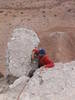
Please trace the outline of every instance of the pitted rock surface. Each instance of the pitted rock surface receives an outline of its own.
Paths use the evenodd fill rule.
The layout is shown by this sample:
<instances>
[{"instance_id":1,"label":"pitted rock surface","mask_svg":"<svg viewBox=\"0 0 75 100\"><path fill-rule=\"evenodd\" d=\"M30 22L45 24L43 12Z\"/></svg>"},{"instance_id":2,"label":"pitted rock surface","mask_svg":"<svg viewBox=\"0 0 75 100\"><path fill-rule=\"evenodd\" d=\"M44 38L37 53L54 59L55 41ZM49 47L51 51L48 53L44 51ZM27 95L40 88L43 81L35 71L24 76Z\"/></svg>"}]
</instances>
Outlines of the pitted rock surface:
<instances>
[{"instance_id":1,"label":"pitted rock surface","mask_svg":"<svg viewBox=\"0 0 75 100\"><path fill-rule=\"evenodd\" d=\"M66 63L67 64L57 63L55 64L55 68L49 69L42 69L44 70L40 72L40 69L37 70L32 78L27 85L22 94L20 97L20 100L74 100L75 98L75 60L74 62Z\"/></svg>"},{"instance_id":2,"label":"pitted rock surface","mask_svg":"<svg viewBox=\"0 0 75 100\"><path fill-rule=\"evenodd\" d=\"M29 71L32 69L31 66L31 56L33 48L38 46L39 42L39 39L36 33L30 30L23 28L17 28L19 29L15 29L9 42L8 43L7 58L7 74L11 74L18 77L24 75L28 75Z\"/></svg>"}]
</instances>

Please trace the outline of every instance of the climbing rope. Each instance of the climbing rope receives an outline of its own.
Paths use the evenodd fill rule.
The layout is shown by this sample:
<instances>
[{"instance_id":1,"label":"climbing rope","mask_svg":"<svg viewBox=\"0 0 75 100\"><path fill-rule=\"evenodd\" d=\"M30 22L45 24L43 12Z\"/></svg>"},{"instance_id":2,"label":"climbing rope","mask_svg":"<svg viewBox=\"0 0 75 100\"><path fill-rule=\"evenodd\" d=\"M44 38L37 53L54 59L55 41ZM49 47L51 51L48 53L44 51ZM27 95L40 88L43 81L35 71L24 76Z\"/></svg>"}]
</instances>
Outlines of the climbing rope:
<instances>
[{"instance_id":1,"label":"climbing rope","mask_svg":"<svg viewBox=\"0 0 75 100\"><path fill-rule=\"evenodd\" d=\"M26 85L26 84L24 85L23 89L20 92L18 96L17 100L20 100L20 97ZM40 76L43 70L43 68L41 68L41 70L40 70ZM42 78L41 76L39 77ZM42 80L42 79L41 79Z\"/></svg>"},{"instance_id":2,"label":"climbing rope","mask_svg":"<svg viewBox=\"0 0 75 100\"><path fill-rule=\"evenodd\" d=\"M26 83L20 92L18 96L17 100L20 100L20 97L26 85Z\"/></svg>"}]
</instances>

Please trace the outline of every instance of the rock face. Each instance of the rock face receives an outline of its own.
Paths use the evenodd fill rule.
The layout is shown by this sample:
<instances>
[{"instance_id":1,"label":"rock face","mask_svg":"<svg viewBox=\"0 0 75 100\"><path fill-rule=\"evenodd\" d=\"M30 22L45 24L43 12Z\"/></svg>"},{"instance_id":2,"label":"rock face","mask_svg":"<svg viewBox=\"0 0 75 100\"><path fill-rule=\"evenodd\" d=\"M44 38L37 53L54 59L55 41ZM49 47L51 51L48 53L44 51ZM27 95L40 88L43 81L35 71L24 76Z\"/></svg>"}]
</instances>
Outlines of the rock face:
<instances>
[{"instance_id":1,"label":"rock face","mask_svg":"<svg viewBox=\"0 0 75 100\"><path fill-rule=\"evenodd\" d=\"M56 63L55 66L55 68L49 69L43 69L43 70L40 74L40 70L37 70L32 78L29 82L26 87L22 93L20 97L20 100L74 100L75 98L75 61L73 62L64 64L60 63Z\"/></svg>"},{"instance_id":2,"label":"rock face","mask_svg":"<svg viewBox=\"0 0 75 100\"><path fill-rule=\"evenodd\" d=\"M5 99L10 100L75 100L75 61L71 61L73 62L62 64L64 63L56 63L54 68L50 69L44 69L43 67L43 70L42 69L39 69L35 72L32 78L28 78L27 76L23 76L18 79L12 84L9 87L8 91L5 91L7 92L1 95L0 96L1 100L7 100ZM42 70L43 71L39 71L41 70ZM9 96L10 94L10 98ZM2 98L3 97L5 98Z\"/></svg>"},{"instance_id":3,"label":"rock face","mask_svg":"<svg viewBox=\"0 0 75 100\"><path fill-rule=\"evenodd\" d=\"M2 73L0 73L0 78L4 77Z\"/></svg>"},{"instance_id":4,"label":"rock face","mask_svg":"<svg viewBox=\"0 0 75 100\"><path fill-rule=\"evenodd\" d=\"M50 44L48 46L47 42L50 43L50 41L45 42L47 41L44 40L48 40L47 35L51 33L55 31L55 32L58 31L63 32L64 30L67 34L68 33L74 34L75 30L75 1L73 0L0 0L0 21L1 19L0 28L0 72L4 74L2 75L5 75L5 53L7 42L8 44L8 39L9 39L13 29L17 27L24 27L35 30L38 34L40 38L43 42L40 42L41 46L45 47L47 50L49 55L51 50L49 46ZM54 57L53 59L55 59Z\"/></svg>"},{"instance_id":5,"label":"rock face","mask_svg":"<svg viewBox=\"0 0 75 100\"><path fill-rule=\"evenodd\" d=\"M43 1L39 0L30 0L32 1L28 0L20 0L22 1L18 0L12 0L14 1L8 0L6 1L0 0L0 8L8 8L6 9L10 8L14 8L16 9L20 8L18 9L29 8L45 8L45 4L47 8L48 7L52 8L54 6L60 5L62 3L67 2L64 0L41 0ZM66 0L68 1L70 0ZM72 0L72 2L73 2L73 1Z\"/></svg>"},{"instance_id":6,"label":"rock face","mask_svg":"<svg viewBox=\"0 0 75 100\"><path fill-rule=\"evenodd\" d=\"M50 52L51 57L53 57L54 61L57 62L67 62L75 60L75 35L71 33L61 32L53 32L49 34L47 38L46 45L48 45L48 46L50 50L48 53Z\"/></svg>"},{"instance_id":7,"label":"rock face","mask_svg":"<svg viewBox=\"0 0 75 100\"><path fill-rule=\"evenodd\" d=\"M9 42L8 44L7 57L7 73L10 74L11 74L18 77L23 75L27 75L31 69L31 65L30 64L31 60L31 56L32 50L33 48L38 46L39 42L39 40L36 33L30 30L23 28L18 28L20 29L15 29L12 35L12 37Z\"/></svg>"}]
</instances>

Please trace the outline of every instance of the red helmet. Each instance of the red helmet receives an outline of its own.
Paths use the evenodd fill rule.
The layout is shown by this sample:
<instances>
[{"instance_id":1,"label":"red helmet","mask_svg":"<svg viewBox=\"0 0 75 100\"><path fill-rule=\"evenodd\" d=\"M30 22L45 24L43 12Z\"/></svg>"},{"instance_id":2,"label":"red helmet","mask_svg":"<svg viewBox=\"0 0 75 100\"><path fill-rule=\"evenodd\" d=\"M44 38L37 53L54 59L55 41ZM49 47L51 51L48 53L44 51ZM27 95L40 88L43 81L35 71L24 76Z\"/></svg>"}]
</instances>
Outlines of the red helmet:
<instances>
[{"instance_id":1,"label":"red helmet","mask_svg":"<svg viewBox=\"0 0 75 100\"><path fill-rule=\"evenodd\" d=\"M39 52L38 48L34 48L33 51L33 52L38 53L39 53Z\"/></svg>"}]
</instances>

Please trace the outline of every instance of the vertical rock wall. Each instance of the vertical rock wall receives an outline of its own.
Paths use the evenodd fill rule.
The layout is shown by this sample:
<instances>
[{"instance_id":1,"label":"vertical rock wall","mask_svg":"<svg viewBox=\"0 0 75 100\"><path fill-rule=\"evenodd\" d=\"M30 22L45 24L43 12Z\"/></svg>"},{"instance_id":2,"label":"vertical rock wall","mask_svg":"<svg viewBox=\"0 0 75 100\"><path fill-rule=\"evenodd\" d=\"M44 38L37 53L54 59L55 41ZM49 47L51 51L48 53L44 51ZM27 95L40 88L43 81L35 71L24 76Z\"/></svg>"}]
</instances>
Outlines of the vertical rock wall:
<instances>
[{"instance_id":1,"label":"vertical rock wall","mask_svg":"<svg viewBox=\"0 0 75 100\"><path fill-rule=\"evenodd\" d=\"M30 30L23 28L18 28L20 29L15 29L13 32L12 36L8 44L7 57L7 74L11 74L18 77L23 75L27 75L31 69L31 65L30 64L31 60L31 56L32 50L33 48L38 46L39 42L39 39L36 33Z\"/></svg>"}]
</instances>

